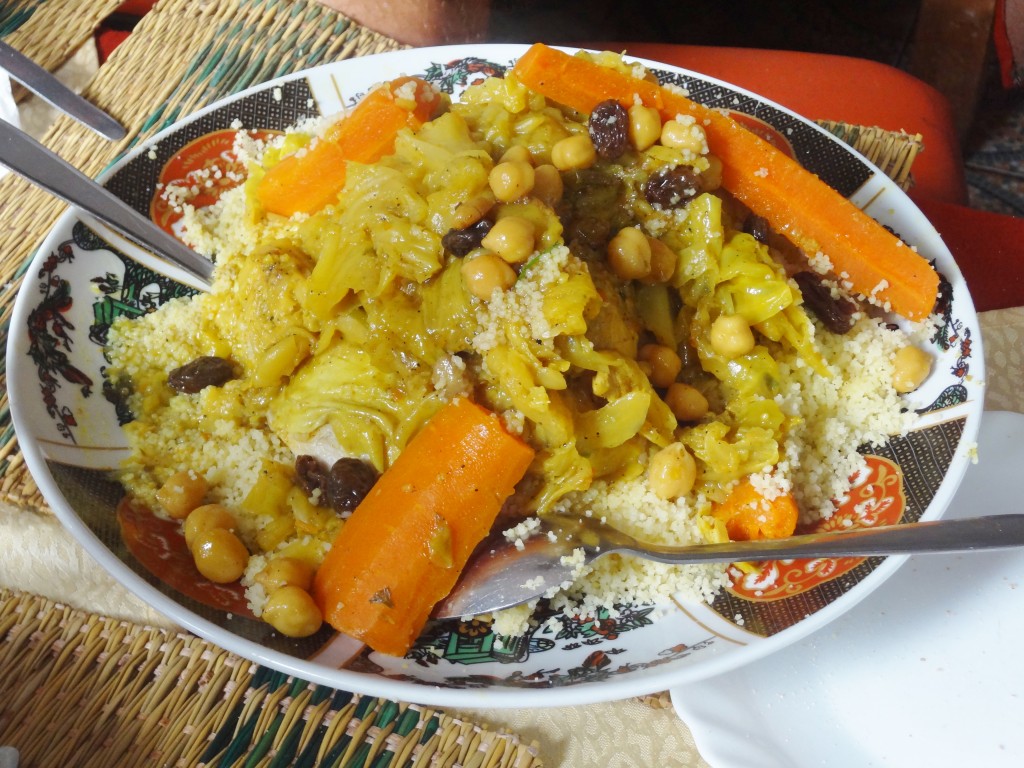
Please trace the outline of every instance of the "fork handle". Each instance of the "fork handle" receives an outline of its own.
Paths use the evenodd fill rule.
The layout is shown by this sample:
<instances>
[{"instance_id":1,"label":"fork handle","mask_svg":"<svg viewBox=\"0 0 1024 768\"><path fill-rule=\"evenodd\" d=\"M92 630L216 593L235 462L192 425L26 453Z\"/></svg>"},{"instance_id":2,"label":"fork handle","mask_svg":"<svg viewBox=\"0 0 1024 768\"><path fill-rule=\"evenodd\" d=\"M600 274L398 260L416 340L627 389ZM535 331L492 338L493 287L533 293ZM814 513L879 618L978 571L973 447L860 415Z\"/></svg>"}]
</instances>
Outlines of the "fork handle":
<instances>
[{"instance_id":1,"label":"fork handle","mask_svg":"<svg viewBox=\"0 0 1024 768\"><path fill-rule=\"evenodd\" d=\"M822 557L869 556L965 552L1014 548L1024 545L1024 514L1006 514L972 518L910 523L845 531L801 535L780 539L678 547L623 542L614 547L615 551L632 553L645 558L670 564L816 558Z\"/></svg>"}]
</instances>

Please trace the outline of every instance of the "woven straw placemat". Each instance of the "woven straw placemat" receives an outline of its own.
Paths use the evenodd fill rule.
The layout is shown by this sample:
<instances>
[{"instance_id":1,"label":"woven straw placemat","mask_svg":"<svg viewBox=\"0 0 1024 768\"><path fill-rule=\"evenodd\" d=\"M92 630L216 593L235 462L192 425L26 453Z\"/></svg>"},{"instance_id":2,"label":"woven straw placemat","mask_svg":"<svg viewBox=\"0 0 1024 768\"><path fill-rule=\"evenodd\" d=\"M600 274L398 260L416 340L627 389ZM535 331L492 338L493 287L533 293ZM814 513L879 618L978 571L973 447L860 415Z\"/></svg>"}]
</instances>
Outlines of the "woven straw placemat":
<instances>
[{"instance_id":1,"label":"woven straw placemat","mask_svg":"<svg viewBox=\"0 0 1024 768\"><path fill-rule=\"evenodd\" d=\"M858 126L836 121L818 120L817 124L854 148L886 174L902 189L906 191L914 184L911 169L919 152L923 151L923 138L921 134L909 134L905 132L888 131L877 127Z\"/></svg>"},{"instance_id":2,"label":"woven straw placemat","mask_svg":"<svg viewBox=\"0 0 1024 768\"><path fill-rule=\"evenodd\" d=\"M92 35L101 22L121 4L121 0L0 0L0 36L9 44L52 72L70 58Z\"/></svg>"},{"instance_id":3,"label":"woven straw placemat","mask_svg":"<svg viewBox=\"0 0 1024 768\"><path fill-rule=\"evenodd\" d=\"M25 768L131 768L154 765L227 767L269 766L478 766L482 768L538 768L535 746L523 744L516 735L491 732L429 708L333 690L265 669L197 638L98 617L36 596L0 591L0 744L16 746Z\"/></svg>"}]
</instances>

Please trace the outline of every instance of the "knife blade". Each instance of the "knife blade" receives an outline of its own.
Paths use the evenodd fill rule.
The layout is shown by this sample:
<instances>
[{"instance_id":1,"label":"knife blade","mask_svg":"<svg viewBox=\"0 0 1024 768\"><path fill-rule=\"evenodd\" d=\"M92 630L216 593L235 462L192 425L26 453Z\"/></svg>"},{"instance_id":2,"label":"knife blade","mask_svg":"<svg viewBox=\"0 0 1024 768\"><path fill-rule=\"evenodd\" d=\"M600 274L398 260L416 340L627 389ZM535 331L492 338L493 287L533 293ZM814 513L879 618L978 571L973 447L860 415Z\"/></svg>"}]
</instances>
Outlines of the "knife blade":
<instances>
[{"instance_id":1,"label":"knife blade","mask_svg":"<svg viewBox=\"0 0 1024 768\"><path fill-rule=\"evenodd\" d=\"M25 87L61 111L82 123L107 138L116 141L125 137L127 131L117 120L72 90L47 70L4 42L0 41L0 67Z\"/></svg>"}]
</instances>

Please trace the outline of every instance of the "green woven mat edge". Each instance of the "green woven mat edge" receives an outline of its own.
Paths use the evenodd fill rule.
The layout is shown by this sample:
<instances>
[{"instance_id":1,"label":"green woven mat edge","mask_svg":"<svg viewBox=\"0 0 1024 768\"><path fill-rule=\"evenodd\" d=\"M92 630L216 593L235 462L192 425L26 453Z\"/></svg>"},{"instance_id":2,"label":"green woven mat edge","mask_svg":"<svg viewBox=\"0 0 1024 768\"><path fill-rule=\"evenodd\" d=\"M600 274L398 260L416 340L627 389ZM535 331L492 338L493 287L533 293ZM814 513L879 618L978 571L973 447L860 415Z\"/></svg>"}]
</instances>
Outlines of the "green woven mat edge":
<instances>
[{"instance_id":1,"label":"green woven mat edge","mask_svg":"<svg viewBox=\"0 0 1024 768\"><path fill-rule=\"evenodd\" d=\"M37 8L41 5L44 0L22 0L18 2L6 2L0 3L0 37L5 37L19 28L29 20Z\"/></svg>"}]
</instances>

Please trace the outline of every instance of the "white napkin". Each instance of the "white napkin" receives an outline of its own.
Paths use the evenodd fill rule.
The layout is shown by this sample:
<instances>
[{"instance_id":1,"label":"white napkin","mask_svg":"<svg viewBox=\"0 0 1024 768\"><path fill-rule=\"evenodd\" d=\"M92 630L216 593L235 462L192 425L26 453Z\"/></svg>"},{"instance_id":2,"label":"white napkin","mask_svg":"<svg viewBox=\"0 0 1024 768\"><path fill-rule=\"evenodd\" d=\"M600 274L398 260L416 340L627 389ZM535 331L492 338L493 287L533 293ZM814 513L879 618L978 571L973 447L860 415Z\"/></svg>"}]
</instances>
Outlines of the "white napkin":
<instances>
[{"instance_id":1,"label":"white napkin","mask_svg":"<svg viewBox=\"0 0 1024 768\"><path fill-rule=\"evenodd\" d=\"M12 747L2 746L4 747L0 747L0 768L17 768L19 759L19 754L17 750Z\"/></svg>"},{"instance_id":2,"label":"white napkin","mask_svg":"<svg viewBox=\"0 0 1024 768\"><path fill-rule=\"evenodd\" d=\"M27 509L17 508L0 501L0 540L3 546L0 561L0 587L43 596L72 607L123 620L174 630L177 626L123 587L72 538L53 514L39 514Z\"/></svg>"}]
</instances>

